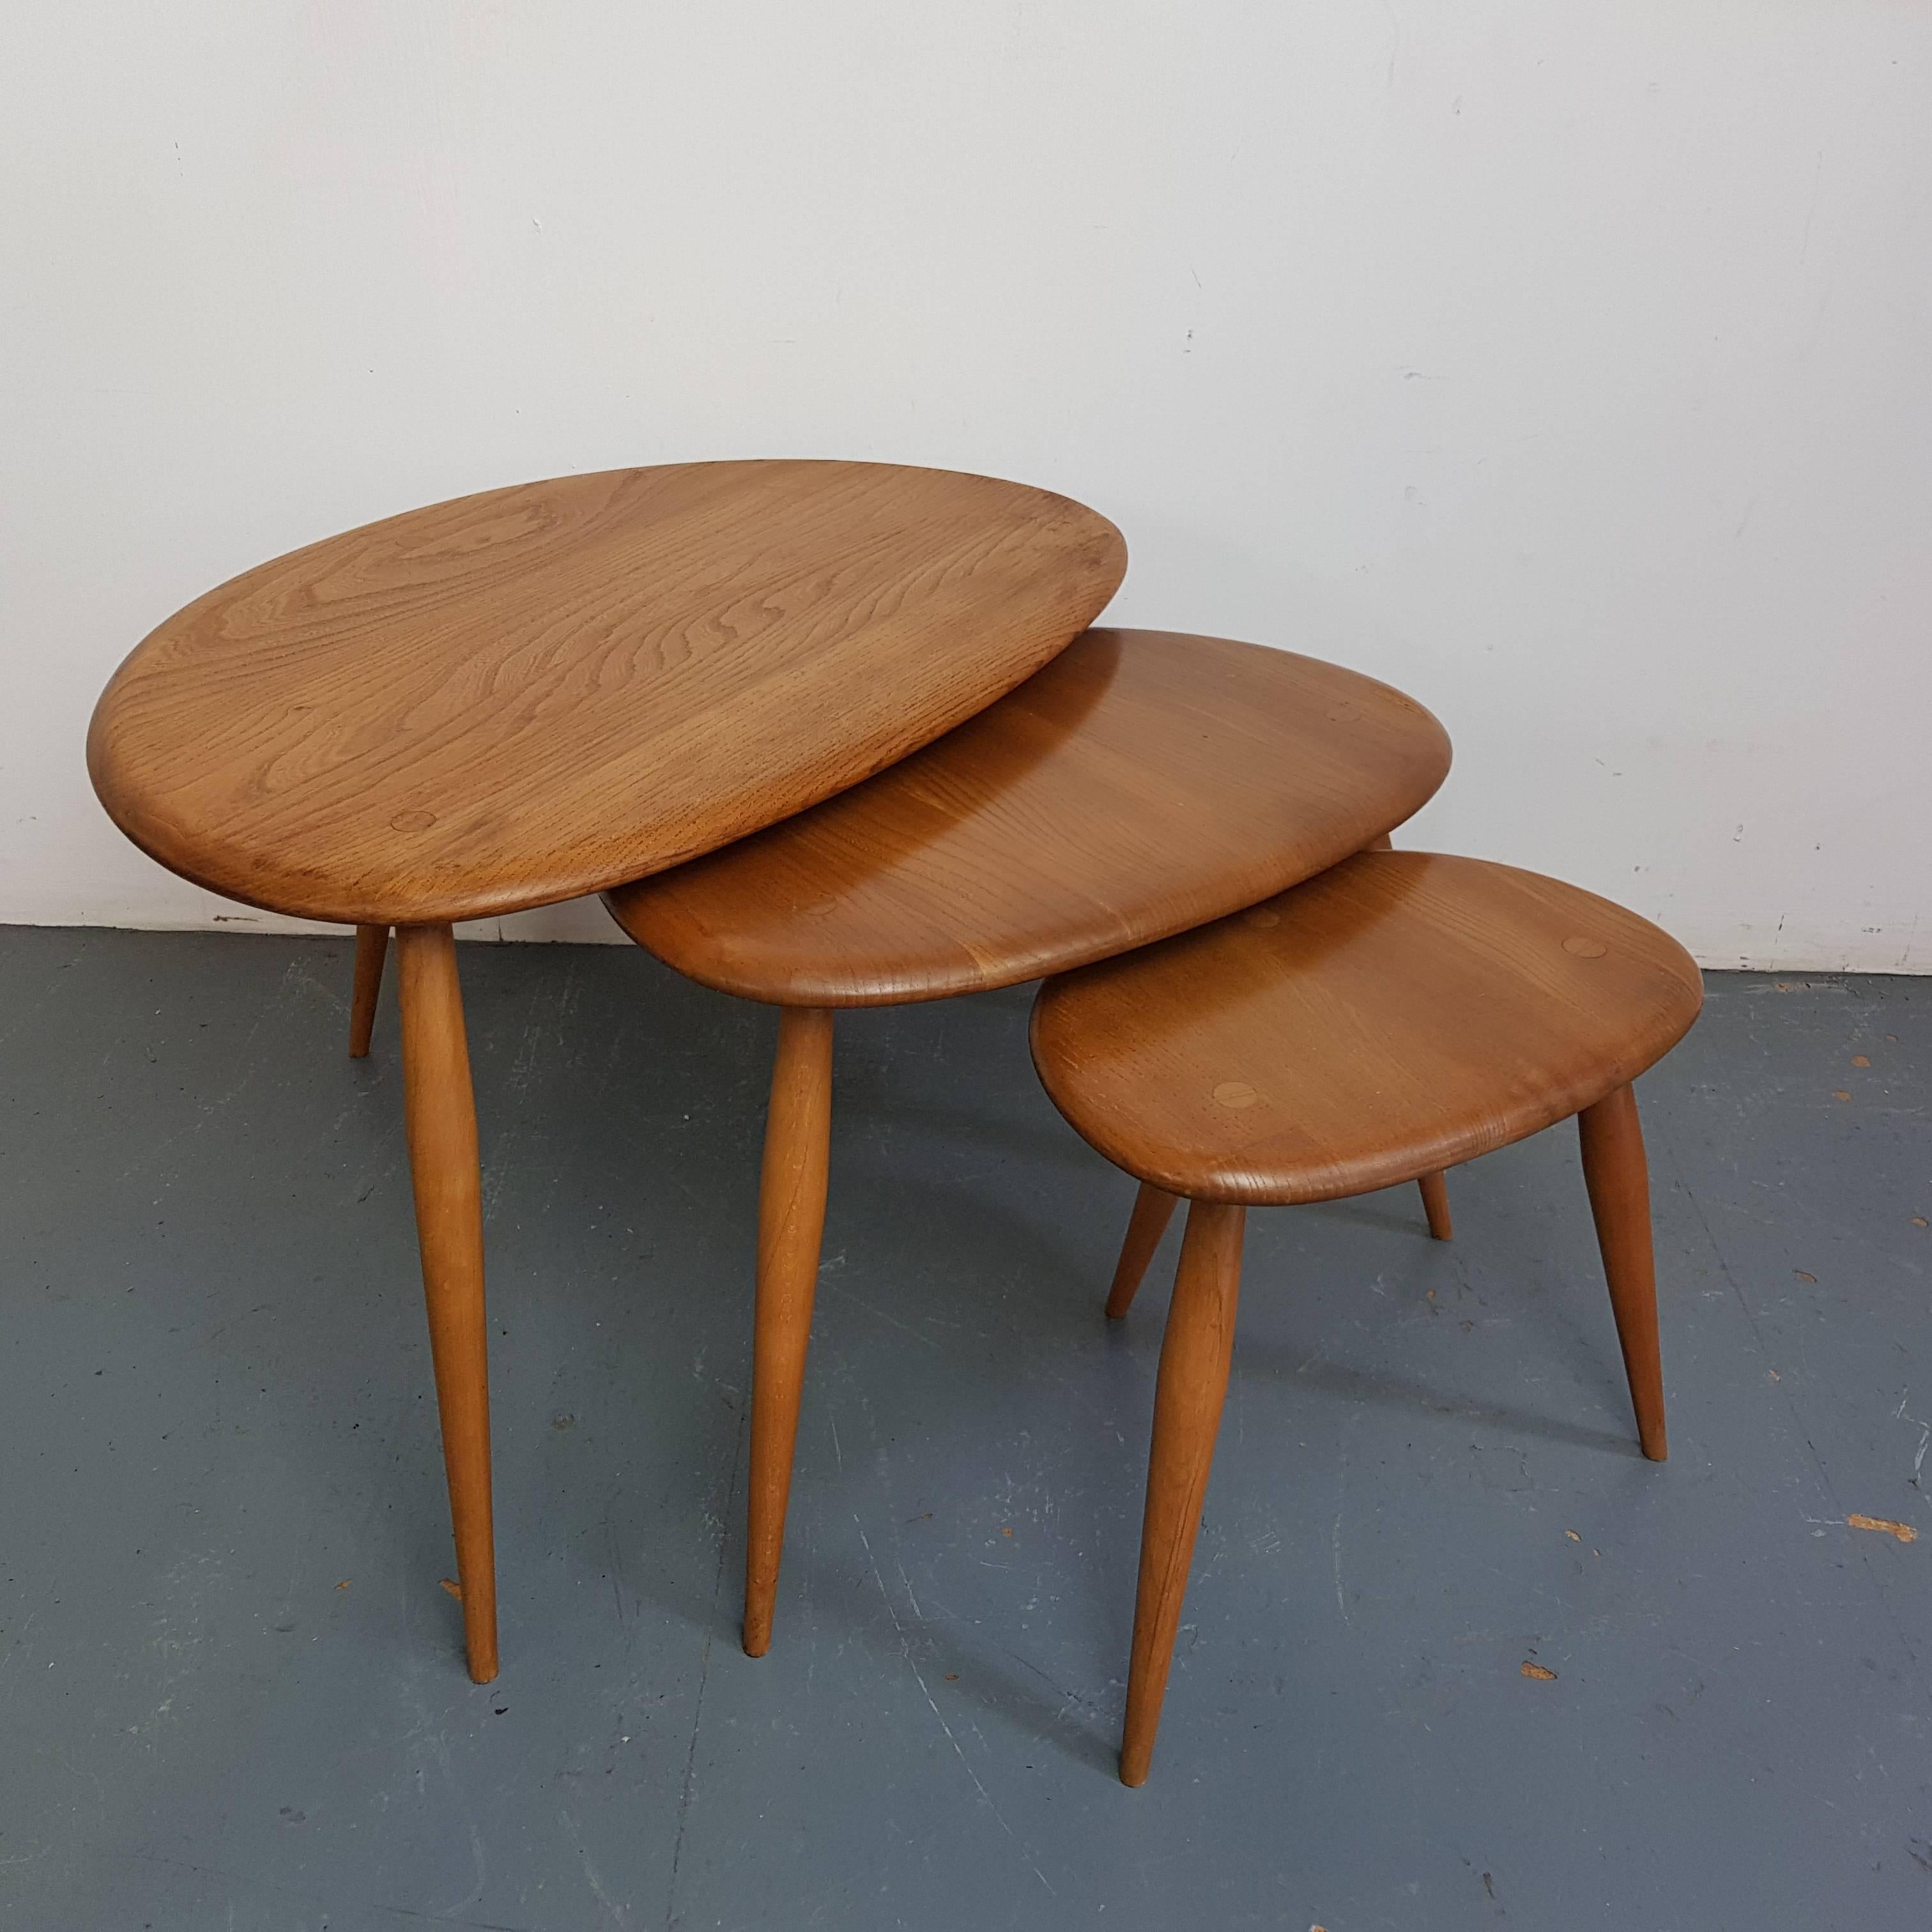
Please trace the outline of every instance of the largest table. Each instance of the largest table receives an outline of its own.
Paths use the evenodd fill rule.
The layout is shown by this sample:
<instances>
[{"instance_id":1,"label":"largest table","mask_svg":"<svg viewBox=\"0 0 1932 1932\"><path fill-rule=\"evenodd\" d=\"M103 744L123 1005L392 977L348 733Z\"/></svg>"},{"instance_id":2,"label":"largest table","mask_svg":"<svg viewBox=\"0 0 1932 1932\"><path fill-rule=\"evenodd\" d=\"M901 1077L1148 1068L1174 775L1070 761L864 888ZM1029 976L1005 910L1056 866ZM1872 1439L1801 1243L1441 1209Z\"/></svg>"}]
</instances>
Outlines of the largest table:
<instances>
[{"instance_id":1,"label":"largest table","mask_svg":"<svg viewBox=\"0 0 1932 1932\"><path fill-rule=\"evenodd\" d=\"M95 709L87 751L96 791L124 832L169 868L226 896L280 913L397 932L407 1139L471 1676L486 1683L498 1670L478 1136L452 925L608 889L714 849L849 787L971 716L1047 662L1099 614L1125 572L1125 544L1104 518L1058 495L988 478L874 464L742 461L612 471L482 493L347 532L256 568L210 592L158 627L122 664Z\"/></svg>"}]
</instances>

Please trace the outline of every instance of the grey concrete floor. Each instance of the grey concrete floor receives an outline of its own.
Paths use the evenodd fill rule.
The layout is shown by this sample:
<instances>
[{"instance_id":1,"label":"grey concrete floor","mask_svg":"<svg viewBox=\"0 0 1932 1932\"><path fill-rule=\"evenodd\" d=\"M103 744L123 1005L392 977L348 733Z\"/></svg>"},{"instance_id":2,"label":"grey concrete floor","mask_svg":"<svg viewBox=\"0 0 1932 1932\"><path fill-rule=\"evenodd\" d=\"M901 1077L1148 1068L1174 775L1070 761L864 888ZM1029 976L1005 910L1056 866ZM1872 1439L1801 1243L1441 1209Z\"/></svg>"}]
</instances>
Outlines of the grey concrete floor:
<instances>
[{"instance_id":1,"label":"grey concrete floor","mask_svg":"<svg viewBox=\"0 0 1932 1932\"><path fill-rule=\"evenodd\" d=\"M1674 1460L1638 1458L1569 1131L1560 1130L1454 1174L1455 1244L1430 1243L1413 1190L1252 1217L1236 1370L1152 1784L1132 1792L1114 1781L1152 1383L1174 1237L1130 1323L1110 1330L1100 1304L1132 1189L1064 1128L1032 1079L1022 992L842 1020L832 1204L776 1643L758 1663L736 1646L754 1188L771 1016L685 985L630 948L475 946L464 952L487 1166L504 1671L487 1689L464 1677L407 1187L393 1007L365 1064L344 1057L349 949L342 941L10 929L0 952L0 1924L23 1928L1556 1928L1683 1932L1932 1926L1932 1516L1920 1482L1932 1424L1932 1166L1924 1124L1932 986L1716 975L1700 1027L1642 1088L1652 1150ZM1917 1526L1916 1543L1847 1525L1854 1512Z\"/></svg>"}]
</instances>

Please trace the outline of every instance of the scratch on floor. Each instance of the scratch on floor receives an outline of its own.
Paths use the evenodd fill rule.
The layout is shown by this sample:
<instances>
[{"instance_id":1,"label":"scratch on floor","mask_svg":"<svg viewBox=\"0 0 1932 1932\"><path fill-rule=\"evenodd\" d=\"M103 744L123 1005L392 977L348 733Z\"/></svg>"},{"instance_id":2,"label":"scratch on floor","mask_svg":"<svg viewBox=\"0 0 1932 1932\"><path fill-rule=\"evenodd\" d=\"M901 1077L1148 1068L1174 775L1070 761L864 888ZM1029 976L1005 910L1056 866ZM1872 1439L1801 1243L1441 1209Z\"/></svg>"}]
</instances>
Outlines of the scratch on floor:
<instances>
[{"instance_id":1,"label":"scratch on floor","mask_svg":"<svg viewBox=\"0 0 1932 1932\"><path fill-rule=\"evenodd\" d=\"M1346 1624L1352 1625L1352 1619L1347 1607L1344 1587L1342 1549L1342 1526L1346 1509L1346 1490L1348 1460L1348 1437L1359 1418L1359 1411L1345 1430L1340 1446L1337 1505L1331 1528L1331 1559L1334 1589L1338 1609Z\"/></svg>"},{"instance_id":2,"label":"scratch on floor","mask_svg":"<svg viewBox=\"0 0 1932 1932\"><path fill-rule=\"evenodd\" d=\"M842 1287L831 1288L830 1292L838 1298L856 1306L879 1319L900 1330L929 1348L938 1349L940 1345L933 1337ZM820 1286L822 1292L831 1286L821 1279Z\"/></svg>"},{"instance_id":3,"label":"scratch on floor","mask_svg":"<svg viewBox=\"0 0 1932 1932\"><path fill-rule=\"evenodd\" d=\"M706 1630L701 1654L699 1679L694 1706L693 1726L678 1805L676 1833L667 1894L665 1920L667 1932L676 1922L676 1898L690 1807L694 1791L696 1759L716 1621L716 1611L721 1594L730 1538L721 1532L718 1559L714 1576L712 1627ZM741 1427L736 1433L731 1475L726 1498L727 1511L734 1507L747 1432Z\"/></svg>"},{"instance_id":4,"label":"scratch on floor","mask_svg":"<svg viewBox=\"0 0 1932 1932\"><path fill-rule=\"evenodd\" d=\"M458 1922L458 1916L482 1904L487 1888L487 1859L482 1834L472 1816L465 1818L471 1846L474 1886L469 1896L437 1911L435 1916Z\"/></svg>"},{"instance_id":5,"label":"scratch on floor","mask_svg":"<svg viewBox=\"0 0 1932 1932\"><path fill-rule=\"evenodd\" d=\"M1932 1425L1906 1413L1906 1403L1909 1397L1909 1390L1902 1396L1894 1419L1902 1419L1921 1430L1921 1440L1913 1458L1912 1477L1909 1479L1913 1486L1922 1489L1922 1473L1929 1444L1932 1446Z\"/></svg>"},{"instance_id":6,"label":"scratch on floor","mask_svg":"<svg viewBox=\"0 0 1932 1932\"><path fill-rule=\"evenodd\" d=\"M586 1880L594 1895L608 1911L614 1923L623 1927L629 1923L627 1909L609 1894L584 1844L580 1826L568 1811L560 1808L559 1816L574 1841Z\"/></svg>"},{"instance_id":7,"label":"scratch on floor","mask_svg":"<svg viewBox=\"0 0 1932 1932\"><path fill-rule=\"evenodd\" d=\"M1341 1534L1343 1510L1338 1507L1331 1529L1331 1552L1334 1590L1338 1610L1346 1623L1352 1622L1346 1606L1343 1585L1341 1546Z\"/></svg>"},{"instance_id":8,"label":"scratch on floor","mask_svg":"<svg viewBox=\"0 0 1932 1932\"><path fill-rule=\"evenodd\" d=\"M901 1653L946 1739L980 1797L1000 1826L1021 1851L1022 1857L1051 1896L1058 1896L1024 1842L1013 1830L975 1771L955 1734L940 1711L913 1654L910 1642L859 1517L854 1514L854 1521L870 1567L900 1643Z\"/></svg>"}]
</instances>

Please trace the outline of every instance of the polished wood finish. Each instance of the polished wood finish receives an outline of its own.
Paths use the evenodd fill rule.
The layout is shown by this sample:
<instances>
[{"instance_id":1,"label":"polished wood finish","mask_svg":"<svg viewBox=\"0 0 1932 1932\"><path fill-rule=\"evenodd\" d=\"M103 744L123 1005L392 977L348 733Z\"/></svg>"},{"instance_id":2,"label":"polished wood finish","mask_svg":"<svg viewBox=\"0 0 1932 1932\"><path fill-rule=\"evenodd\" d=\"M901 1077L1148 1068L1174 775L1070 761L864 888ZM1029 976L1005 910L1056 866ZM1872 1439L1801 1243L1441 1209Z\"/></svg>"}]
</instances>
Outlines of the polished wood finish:
<instances>
[{"instance_id":1,"label":"polished wood finish","mask_svg":"<svg viewBox=\"0 0 1932 1932\"><path fill-rule=\"evenodd\" d=\"M1036 671L1097 616L1124 573L1125 545L1105 518L1058 495L987 478L875 464L782 460L616 470L491 490L365 526L246 572L167 620L122 664L97 705L87 741L89 770L103 805L133 842L175 872L230 898L359 928L350 1052L366 1052L387 927L398 928L412 1161L472 1675L496 1670L475 1126L454 962L448 923L568 898L680 862L813 804L940 736Z\"/></svg>"},{"instance_id":2,"label":"polished wood finish","mask_svg":"<svg viewBox=\"0 0 1932 1932\"><path fill-rule=\"evenodd\" d=\"M1582 1162L1643 1454L1654 1462L1667 1460L1667 1446L1647 1164L1634 1090L1627 1084L1616 1089L1577 1115Z\"/></svg>"},{"instance_id":3,"label":"polished wood finish","mask_svg":"<svg viewBox=\"0 0 1932 1932\"><path fill-rule=\"evenodd\" d=\"M770 1646L826 1207L830 1124L834 1015L824 1009L793 1008L782 1011L767 1117L760 1190L743 1648L750 1656L763 1656Z\"/></svg>"},{"instance_id":4,"label":"polished wood finish","mask_svg":"<svg viewBox=\"0 0 1932 1932\"><path fill-rule=\"evenodd\" d=\"M843 1006L896 1004L1012 984L1125 950L1215 918L1322 870L1408 817L1437 790L1448 769L1450 748L1439 723L1414 700L1357 672L1262 646L1165 632L1092 630L1006 697L922 752L812 810L696 862L610 892L606 903L630 935L683 973L718 989L773 1004Z\"/></svg>"},{"instance_id":5,"label":"polished wood finish","mask_svg":"<svg viewBox=\"0 0 1932 1932\"><path fill-rule=\"evenodd\" d=\"M1139 1186L1104 1311L1109 1319L1119 1320L1127 1314L1148 1265L1164 1234L1179 1198L1145 1181Z\"/></svg>"},{"instance_id":6,"label":"polished wood finish","mask_svg":"<svg viewBox=\"0 0 1932 1932\"><path fill-rule=\"evenodd\" d=\"M454 1534L470 1675L478 1684L493 1681L498 1671L482 1208L476 1123L453 934L448 926L400 927L397 936L406 1119L424 1285Z\"/></svg>"},{"instance_id":7,"label":"polished wood finish","mask_svg":"<svg viewBox=\"0 0 1932 1932\"><path fill-rule=\"evenodd\" d=\"M1431 1174L1574 1114L1634 1078L1682 1036L1702 1003L1698 969L1675 940L1634 914L1580 890L1508 867L1433 854L1365 852L1269 902L1155 947L1050 981L1036 1001L1031 1029L1035 1061L1057 1106L1100 1151L1136 1177L1190 1198L1276 1203L1336 1198Z\"/></svg>"},{"instance_id":8,"label":"polished wood finish","mask_svg":"<svg viewBox=\"0 0 1932 1932\"><path fill-rule=\"evenodd\" d=\"M1439 1172L1420 1176L1418 1181L1430 1233L1433 1238L1445 1240L1452 1238L1453 1232L1445 1176ZM1367 850L1385 851L1393 850L1393 840L1386 835L1371 843Z\"/></svg>"},{"instance_id":9,"label":"polished wood finish","mask_svg":"<svg viewBox=\"0 0 1932 1932\"><path fill-rule=\"evenodd\" d=\"M803 814L693 862L606 894L613 915L638 942L704 984L796 1011L895 1004L1009 985L1117 952L1244 905L1353 851L1409 816L1442 783L1450 756L1442 728L1414 700L1358 673L1261 646L1176 633L1091 630L998 704L892 769ZM748 1564L746 1645L756 1655L768 1644L815 1254L788 1205L794 1180L768 1140L761 1228L782 1228L782 1274L804 1285L767 1296L762 1234L760 1334L772 1330L754 1373L754 1414L767 1403L774 1420L754 1441L752 1528ZM1150 1254L1166 1216L1136 1220ZM770 1200L776 1172L785 1199Z\"/></svg>"},{"instance_id":10,"label":"polished wood finish","mask_svg":"<svg viewBox=\"0 0 1932 1932\"><path fill-rule=\"evenodd\" d=\"M1160 1369L1120 1772L1130 1785L1147 1778L1225 1388L1238 1286L1240 1218L1247 1204L1325 1200L1412 1178L1420 1181L1432 1235L1450 1238L1444 1166L1576 1114L1586 1181L1644 1455L1662 1462L1666 1446L1647 1170L1630 1078L1669 1049L1694 1019L1702 999L1697 969L1668 936L1623 908L1555 881L1482 862L1376 850L1216 926L1049 982L1036 1000L1032 1032L1036 1064L1054 1102L1082 1136L1142 1182L1106 1306L1110 1317L1124 1315L1178 1196L1192 1203Z\"/></svg>"},{"instance_id":11,"label":"polished wood finish","mask_svg":"<svg viewBox=\"0 0 1932 1932\"><path fill-rule=\"evenodd\" d=\"M605 472L490 490L365 526L255 568L205 595L152 632L118 670L97 706L88 738L89 771L108 812L134 842L170 868L218 892L281 913L350 923L433 923L497 914L604 889L694 856L850 786L958 724L1042 665L1100 612L1124 573L1125 545L1103 517L1051 493L984 477L870 464L775 461L704 464Z\"/></svg>"},{"instance_id":12,"label":"polished wood finish","mask_svg":"<svg viewBox=\"0 0 1932 1932\"><path fill-rule=\"evenodd\" d=\"M1142 1785L1148 1777L1227 1388L1239 1290L1244 1210L1238 1206L1196 1202L1190 1207L1158 1371L1120 1776L1128 1786Z\"/></svg>"},{"instance_id":13,"label":"polished wood finish","mask_svg":"<svg viewBox=\"0 0 1932 1932\"><path fill-rule=\"evenodd\" d=\"M1127 1314L1179 1198L1144 1181L1140 1184L1105 1308L1108 1318L1118 1320ZM1446 1241L1452 1234L1445 1178L1439 1173L1420 1176L1419 1184L1431 1236ZM1385 852L1394 849L1392 839L1386 832L1369 842L1364 850Z\"/></svg>"},{"instance_id":14,"label":"polished wood finish","mask_svg":"<svg viewBox=\"0 0 1932 1932\"><path fill-rule=\"evenodd\" d=\"M1452 1238L1453 1229L1445 1176L1439 1172L1420 1176L1418 1183L1424 1202L1429 1231L1433 1238L1447 1242Z\"/></svg>"},{"instance_id":15,"label":"polished wood finish","mask_svg":"<svg viewBox=\"0 0 1932 1932\"><path fill-rule=\"evenodd\" d=\"M390 931L383 925L362 925L356 928L349 1052L351 1058L365 1058L369 1052Z\"/></svg>"}]
</instances>

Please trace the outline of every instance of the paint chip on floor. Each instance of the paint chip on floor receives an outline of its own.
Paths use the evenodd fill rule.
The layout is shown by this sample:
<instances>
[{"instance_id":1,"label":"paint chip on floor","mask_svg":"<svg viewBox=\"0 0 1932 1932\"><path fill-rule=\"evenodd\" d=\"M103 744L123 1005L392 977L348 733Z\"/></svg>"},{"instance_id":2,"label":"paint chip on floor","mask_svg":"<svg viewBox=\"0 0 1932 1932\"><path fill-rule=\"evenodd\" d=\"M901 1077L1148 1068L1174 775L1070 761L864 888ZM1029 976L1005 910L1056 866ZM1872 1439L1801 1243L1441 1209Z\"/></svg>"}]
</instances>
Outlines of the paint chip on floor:
<instances>
[{"instance_id":1,"label":"paint chip on floor","mask_svg":"<svg viewBox=\"0 0 1932 1932\"><path fill-rule=\"evenodd\" d=\"M1891 1534L1904 1544L1917 1540L1918 1532L1912 1526L1897 1520L1877 1518L1858 1513L1852 1513L1845 1519L1849 1527Z\"/></svg>"},{"instance_id":2,"label":"paint chip on floor","mask_svg":"<svg viewBox=\"0 0 1932 1932\"><path fill-rule=\"evenodd\" d=\"M1524 1660L1520 1667L1520 1673L1524 1678L1547 1682L1556 1681L1557 1673L1533 1661Z\"/></svg>"}]
</instances>

